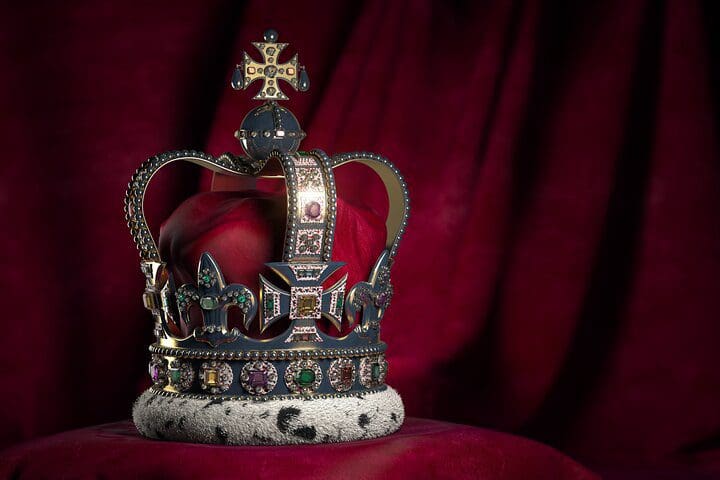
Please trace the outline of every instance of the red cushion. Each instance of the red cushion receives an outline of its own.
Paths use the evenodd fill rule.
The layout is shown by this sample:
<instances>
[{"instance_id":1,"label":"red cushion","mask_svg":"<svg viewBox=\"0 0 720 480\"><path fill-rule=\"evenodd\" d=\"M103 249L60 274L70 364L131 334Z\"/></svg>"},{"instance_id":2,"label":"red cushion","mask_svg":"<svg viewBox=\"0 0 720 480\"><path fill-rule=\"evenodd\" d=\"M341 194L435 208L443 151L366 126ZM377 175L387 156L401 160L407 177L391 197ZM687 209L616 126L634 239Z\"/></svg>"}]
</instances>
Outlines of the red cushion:
<instances>
[{"instance_id":1,"label":"red cushion","mask_svg":"<svg viewBox=\"0 0 720 480\"><path fill-rule=\"evenodd\" d=\"M120 422L71 431L22 444L0 453L0 477L5 478L171 478L175 480L194 478L323 479L469 478L496 479L593 479L597 477L569 458L547 446L516 436L473 427L409 417L400 432L384 438L358 442L312 446L238 447L166 442L150 440L140 436L130 422Z\"/></svg>"}]
</instances>

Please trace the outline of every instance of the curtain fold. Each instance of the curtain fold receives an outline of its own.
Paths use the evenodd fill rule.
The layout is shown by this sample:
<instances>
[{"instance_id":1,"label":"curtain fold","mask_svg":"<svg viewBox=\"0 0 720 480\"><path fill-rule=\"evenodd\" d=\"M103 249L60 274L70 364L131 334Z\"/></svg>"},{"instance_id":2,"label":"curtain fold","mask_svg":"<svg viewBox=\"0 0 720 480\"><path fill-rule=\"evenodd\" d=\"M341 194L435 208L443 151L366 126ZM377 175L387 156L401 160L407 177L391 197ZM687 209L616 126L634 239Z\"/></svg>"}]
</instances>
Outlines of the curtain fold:
<instances>
[{"instance_id":1,"label":"curtain fold","mask_svg":"<svg viewBox=\"0 0 720 480\"><path fill-rule=\"evenodd\" d=\"M719 271L720 257L717 67L717 7L696 1L570 2L501 1L489 2L378 1L269 4L268 2L155 2L141 7L124 4L24 5L5 8L0 31L3 159L0 163L0 206L6 226L0 240L3 273L0 287L7 314L0 342L0 445L83 425L124 418L145 380L146 346L151 340L151 319L141 306L142 278L122 213L122 200L130 175L145 158L165 150L195 148L214 154L241 150L232 134L255 102L227 86L232 69L266 28L273 27L307 67L312 83L307 94L291 92L289 103L308 135L302 148L321 148L331 153L365 149L387 155L406 176L412 198L412 217L393 272L396 295L383 324L383 339L389 344L390 382L402 392L409 414L521 432L593 462L647 460L706 450L720 431ZM155 230L181 200L209 185L209 177L190 166L163 173L151 190L149 217ZM367 171L352 169L338 172L338 194L354 205L382 212L386 207L378 184Z\"/></svg>"}]
</instances>

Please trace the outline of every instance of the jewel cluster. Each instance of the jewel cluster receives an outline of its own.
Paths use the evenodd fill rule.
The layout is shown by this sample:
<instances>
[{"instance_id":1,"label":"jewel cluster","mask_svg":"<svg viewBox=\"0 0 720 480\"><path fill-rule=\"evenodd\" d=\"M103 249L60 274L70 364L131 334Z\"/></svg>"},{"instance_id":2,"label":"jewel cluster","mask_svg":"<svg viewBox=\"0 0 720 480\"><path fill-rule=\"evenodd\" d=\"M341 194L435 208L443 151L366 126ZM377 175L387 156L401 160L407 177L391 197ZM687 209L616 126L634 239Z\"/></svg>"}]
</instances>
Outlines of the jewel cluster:
<instances>
[{"instance_id":1,"label":"jewel cluster","mask_svg":"<svg viewBox=\"0 0 720 480\"><path fill-rule=\"evenodd\" d=\"M196 371L190 361L175 359L169 361L160 355L153 355L148 368L151 379L158 388L169 386L179 392L188 392L197 383L202 390L212 394L220 394L225 392L231 387L234 380L233 369L229 363L215 360L203 362ZM347 392L352 388L357 379L364 388L374 388L384 384L387 373L388 365L383 354L378 355L362 357L358 369L351 358L338 358L332 361L326 373L330 385L336 392ZM289 391L301 395L313 395L323 383L325 375L317 361L307 358L292 361L285 368L282 377ZM278 382L280 375L274 363L263 360L247 361L241 368L239 374L239 383L246 392L253 396L264 396L272 393Z\"/></svg>"}]
</instances>

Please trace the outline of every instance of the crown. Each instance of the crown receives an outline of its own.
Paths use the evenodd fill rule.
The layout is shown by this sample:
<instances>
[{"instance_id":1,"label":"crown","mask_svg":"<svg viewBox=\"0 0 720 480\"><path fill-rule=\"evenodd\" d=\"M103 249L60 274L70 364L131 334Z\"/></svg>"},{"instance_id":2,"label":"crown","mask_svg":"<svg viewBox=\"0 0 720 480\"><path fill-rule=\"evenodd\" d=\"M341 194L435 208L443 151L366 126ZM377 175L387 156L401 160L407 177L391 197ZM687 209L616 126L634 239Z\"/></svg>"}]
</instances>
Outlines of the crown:
<instances>
[{"instance_id":1,"label":"crown","mask_svg":"<svg viewBox=\"0 0 720 480\"><path fill-rule=\"evenodd\" d=\"M223 154L218 157L190 150L164 153L147 159L131 178L125 201L125 211L130 231L137 246L146 283L143 302L154 318L156 342L150 346L149 372L154 385L135 403L134 420L143 434L160 438L229 443L291 443L356 439L351 432L321 439L282 428L280 416L275 423L280 430L259 439L246 410L257 405L277 405L278 415L292 401L332 402L323 408L338 408L342 402L376 398L376 412L389 407L396 423L403 417L402 404L397 393L384 383L389 366L384 355L387 345L380 340L380 325L393 295L390 270L408 220L409 203L406 184L397 169L381 155L365 152L344 153L330 157L321 150L298 151L305 134L293 114L277 102L289 99L280 88L309 89L309 76L296 55L282 63L279 56L289 44L277 42L278 32L267 30L263 42L253 42L263 58L258 62L246 52L232 74L231 87L242 91L258 81L263 83L254 98L265 102L247 114L235 134L246 155ZM143 210L146 188L156 173L165 166L178 161L191 162L219 174L250 177L283 177L287 191L287 220L282 258L267 264L267 273L259 272L259 292L241 284L227 282L211 251L200 255L195 281L178 285L151 234ZM386 241L365 281L348 286L348 274L340 276L344 262L332 260L338 202L333 170L350 163L360 163L374 170L386 187L390 207L386 222ZM169 406L177 397L197 405L198 410L228 401L240 410L225 435L205 431L204 423L200 421L189 435L178 428L161 434L157 429L157 419L182 413ZM229 326L228 315L235 308L241 317L244 330ZM377 434L368 434L367 425L361 425L363 439L393 431L380 421ZM325 413L325 419L314 419L337 429L344 420ZM324 318L339 335L324 332L317 324ZM192 327L191 309L200 309L202 322ZM268 338L268 334L287 324L286 330ZM252 326L263 335L257 338L248 334Z\"/></svg>"}]
</instances>

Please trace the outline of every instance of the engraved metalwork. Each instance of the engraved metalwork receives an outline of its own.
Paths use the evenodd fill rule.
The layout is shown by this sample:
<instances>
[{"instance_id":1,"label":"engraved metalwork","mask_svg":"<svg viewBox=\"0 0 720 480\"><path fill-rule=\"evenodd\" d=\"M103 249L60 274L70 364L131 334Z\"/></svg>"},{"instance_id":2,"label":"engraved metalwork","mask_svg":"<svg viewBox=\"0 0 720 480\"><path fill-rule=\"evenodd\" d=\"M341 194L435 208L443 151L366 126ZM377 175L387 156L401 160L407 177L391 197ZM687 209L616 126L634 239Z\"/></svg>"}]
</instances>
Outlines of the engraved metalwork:
<instances>
[{"instance_id":1,"label":"engraved metalwork","mask_svg":"<svg viewBox=\"0 0 720 480\"><path fill-rule=\"evenodd\" d=\"M328 371L328 377L331 385L336 391L345 392L351 389L356 379L356 369L355 364L350 358L339 358L332 362Z\"/></svg>"},{"instance_id":2,"label":"engraved metalwork","mask_svg":"<svg viewBox=\"0 0 720 480\"><path fill-rule=\"evenodd\" d=\"M187 361L175 360L170 363L168 371L168 376L170 385L179 392L184 392L189 390L192 388L195 378L195 372L191 364Z\"/></svg>"},{"instance_id":3,"label":"engraved metalwork","mask_svg":"<svg viewBox=\"0 0 720 480\"><path fill-rule=\"evenodd\" d=\"M362 385L368 388L373 388L379 385L384 384L387 373L388 365L383 354L375 357L363 357L360 362L359 380Z\"/></svg>"},{"instance_id":4,"label":"engraved metalwork","mask_svg":"<svg viewBox=\"0 0 720 480\"><path fill-rule=\"evenodd\" d=\"M168 383L167 361L163 357L159 355L152 355L151 359L148 366L148 372L154 384L159 387L165 387Z\"/></svg>"},{"instance_id":5,"label":"engraved metalwork","mask_svg":"<svg viewBox=\"0 0 720 480\"><path fill-rule=\"evenodd\" d=\"M213 257L205 251L199 261L197 280L198 286L187 284L181 286L177 291L176 298L181 320L186 324L190 324L189 309L191 305L198 304L202 310L203 318L203 326L195 329L193 335L199 341L207 343L215 348L218 344L234 342L240 334L238 329L228 330L227 317L228 308L236 307L242 312L245 325L249 325L254 317L257 310L257 304L253 293L245 286L238 284L227 285L221 272Z\"/></svg>"},{"instance_id":6,"label":"engraved metalwork","mask_svg":"<svg viewBox=\"0 0 720 480\"><path fill-rule=\"evenodd\" d=\"M287 47L288 43L276 43L277 31L274 35L266 33L263 42L252 42L260 52L264 61L258 62L243 51L243 62L237 66L242 72L244 79L241 88L245 89L256 80L261 80L263 84L262 88L253 98L259 100L287 100L288 98L280 89L279 81L283 80L289 84L296 90L307 90L300 83L300 75L304 67L298 63L298 55L296 54L287 62L280 64L278 60L281 52Z\"/></svg>"},{"instance_id":7,"label":"engraved metalwork","mask_svg":"<svg viewBox=\"0 0 720 480\"><path fill-rule=\"evenodd\" d=\"M233 374L231 366L225 362L211 361L202 363L199 374L200 385L202 389L214 394L225 392L230 388L233 380Z\"/></svg>"},{"instance_id":8,"label":"engraved metalwork","mask_svg":"<svg viewBox=\"0 0 720 480\"><path fill-rule=\"evenodd\" d=\"M323 377L322 371L316 361L312 360L298 360L289 364L285 370L284 379L289 390L294 393L303 394L311 394L315 392L321 384Z\"/></svg>"},{"instance_id":9,"label":"engraved metalwork","mask_svg":"<svg viewBox=\"0 0 720 480\"><path fill-rule=\"evenodd\" d=\"M278 380L278 374L277 370L273 364L265 361L247 362L243 367L240 374L240 382L244 390L253 395L266 395L274 389Z\"/></svg>"}]
</instances>

